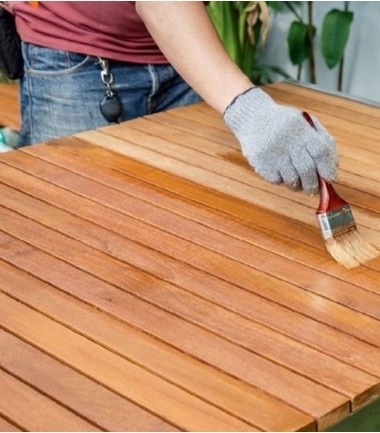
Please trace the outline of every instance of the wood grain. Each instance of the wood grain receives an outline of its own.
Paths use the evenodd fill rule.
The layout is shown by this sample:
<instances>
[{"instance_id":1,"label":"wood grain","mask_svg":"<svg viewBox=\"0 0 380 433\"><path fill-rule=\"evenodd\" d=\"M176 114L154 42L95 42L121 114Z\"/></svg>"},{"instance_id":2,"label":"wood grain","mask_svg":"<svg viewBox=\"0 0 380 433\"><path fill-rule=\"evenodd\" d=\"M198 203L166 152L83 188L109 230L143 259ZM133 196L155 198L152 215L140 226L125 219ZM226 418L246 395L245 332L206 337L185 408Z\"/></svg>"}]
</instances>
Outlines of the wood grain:
<instances>
[{"instance_id":1,"label":"wood grain","mask_svg":"<svg viewBox=\"0 0 380 433\"><path fill-rule=\"evenodd\" d=\"M290 200L286 197L289 193L284 189L283 195L278 195L279 187L270 185L255 176L250 176L251 183L243 183L231 173L247 173L247 167L229 167L230 172L223 171L220 167L222 163L215 157L212 162L206 160L204 154L199 152L198 159L193 159L179 147L168 141L164 141L148 134L142 145L133 142L134 133L130 133L130 128L126 132L122 129L114 129L101 132L95 131L78 134L78 136L93 144L103 146L145 163L149 162L155 167L166 170L173 174L212 188L232 196L275 212L281 209L281 213L285 216L310 225L315 225L315 216L310 203L314 199L314 209L318 206L315 199L302 197L300 202L296 205L294 200ZM355 211L355 217L362 233L375 244L380 246L380 235L376 229L378 225L377 215L367 208L365 212L358 208ZM123 138L113 137L120 132ZM125 147L125 141L130 145ZM208 168L203 165L202 160L206 164ZM218 168L222 170L220 174Z\"/></svg>"},{"instance_id":2,"label":"wood grain","mask_svg":"<svg viewBox=\"0 0 380 433\"><path fill-rule=\"evenodd\" d=\"M13 332L23 337L38 347L42 347L59 359L63 359L80 371L102 383L106 383L111 388L117 392L130 398L144 406L148 406L152 412L157 411L171 420L180 428L199 431L205 429L211 431L215 428L230 431L240 430L247 431L255 431L255 428L194 397L127 360L67 329L43 315L1 294L0 308L5 329L11 327ZM33 319L33 328L27 325Z\"/></svg>"},{"instance_id":3,"label":"wood grain","mask_svg":"<svg viewBox=\"0 0 380 433\"><path fill-rule=\"evenodd\" d=\"M20 378L34 388L42 391L56 401L85 418L90 419L105 431L175 431L174 427L166 423L104 387L96 383L30 345L4 331L0 330L0 361L2 366L11 374ZM33 287L33 291L38 288L38 284L32 284L32 280L24 279L25 287ZM12 346L12 351L5 349ZM65 308L61 312L68 312ZM68 300L60 299L64 302Z\"/></svg>"},{"instance_id":4,"label":"wood grain","mask_svg":"<svg viewBox=\"0 0 380 433\"><path fill-rule=\"evenodd\" d=\"M61 294L52 288L35 279L30 278L26 274L21 276L24 286L32 285L34 289L33 294L14 288L9 292L19 300L39 310L48 312L50 316L76 330L104 347L110 348L117 353L130 359L149 370L154 371L159 375L221 408L250 423L255 422L263 429L274 430L281 425L288 428L301 427L308 422L312 424L312 419L285 405L281 401L271 398L260 390L246 386L242 383L232 379L160 343L146 335L129 327L121 325L119 321L111 319L108 315L102 314ZM14 275L17 271L8 266L1 265L1 269L7 277ZM277 411L281 414L279 418L274 419L272 414ZM113 329L112 335L105 331L111 328ZM135 414L136 417L144 418L142 414ZM68 317L75 318L68 321Z\"/></svg>"},{"instance_id":5,"label":"wood grain","mask_svg":"<svg viewBox=\"0 0 380 433\"><path fill-rule=\"evenodd\" d=\"M2 393L2 397L0 400L0 412L5 415L8 419L15 419L19 425L22 425L23 430L36 431L101 431L100 429L71 412L19 380L4 371L0 368L0 377ZM56 429L59 425L59 430Z\"/></svg>"},{"instance_id":6,"label":"wood grain","mask_svg":"<svg viewBox=\"0 0 380 433\"><path fill-rule=\"evenodd\" d=\"M20 125L20 120L19 97L19 88L18 84L8 84L0 83L0 126L7 126L19 131Z\"/></svg>"}]
</instances>

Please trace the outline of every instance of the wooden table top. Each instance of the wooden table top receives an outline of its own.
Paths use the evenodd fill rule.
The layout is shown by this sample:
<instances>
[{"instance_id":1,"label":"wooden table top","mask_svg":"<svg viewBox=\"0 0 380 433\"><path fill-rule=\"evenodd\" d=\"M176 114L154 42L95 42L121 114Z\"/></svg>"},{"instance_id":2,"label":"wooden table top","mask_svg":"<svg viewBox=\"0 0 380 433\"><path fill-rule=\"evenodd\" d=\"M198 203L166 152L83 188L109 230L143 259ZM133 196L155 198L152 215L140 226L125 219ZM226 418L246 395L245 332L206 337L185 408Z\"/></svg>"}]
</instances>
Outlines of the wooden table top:
<instances>
[{"instance_id":1,"label":"wooden table top","mask_svg":"<svg viewBox=\"0 0 380 433\"><path fill-rule=\"evenodd\" d=\"M138 431L288 431L325 429L380 396L380 262L379 258L359 268L348 271L333 261L326 251L315 217L318 199L265 183L250 169L242 157L238 145L217 114L202 103L0 155L0 430L65 431L129 430ZM278 101L300 107L318 116L337 139L341 171L336 189L350 203L361 234L379 247L380 243L380 109L283 82L266 88Z\"/></svg>"},{"instance_id":2,"label":"wooden table top","mask_svg":"<svg viewBox=\"0 0 380 433\"><path fill-rule=\"evenodd\" d=\"M8 126L16 130L19 130L20 126L19 97L19 88L18 84L10 83L11 84L0 83L0 126Z\"/></svg>"}]
</instances>

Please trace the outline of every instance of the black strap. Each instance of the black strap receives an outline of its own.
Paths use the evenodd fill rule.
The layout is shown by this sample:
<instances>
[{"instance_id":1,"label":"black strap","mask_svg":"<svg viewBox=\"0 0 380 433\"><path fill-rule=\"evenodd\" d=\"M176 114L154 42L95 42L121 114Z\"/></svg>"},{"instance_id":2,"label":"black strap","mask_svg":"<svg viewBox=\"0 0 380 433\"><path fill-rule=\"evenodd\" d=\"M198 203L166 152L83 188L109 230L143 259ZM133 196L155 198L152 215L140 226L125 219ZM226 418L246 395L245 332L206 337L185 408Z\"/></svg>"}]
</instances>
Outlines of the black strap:
<instances>
[{"instance_id":1,"label":"black strap","mask_svg":"<svg viewBox=\"0 0 380 433\"><path fill-rule=\"evenodd\" d=\"M22 77L23 71L23 61L21 49L21 41L16 29L14 16L10 13L0 6L0 68L6 76L8 78L14 80Z\"/></svg>"}]
</instances>

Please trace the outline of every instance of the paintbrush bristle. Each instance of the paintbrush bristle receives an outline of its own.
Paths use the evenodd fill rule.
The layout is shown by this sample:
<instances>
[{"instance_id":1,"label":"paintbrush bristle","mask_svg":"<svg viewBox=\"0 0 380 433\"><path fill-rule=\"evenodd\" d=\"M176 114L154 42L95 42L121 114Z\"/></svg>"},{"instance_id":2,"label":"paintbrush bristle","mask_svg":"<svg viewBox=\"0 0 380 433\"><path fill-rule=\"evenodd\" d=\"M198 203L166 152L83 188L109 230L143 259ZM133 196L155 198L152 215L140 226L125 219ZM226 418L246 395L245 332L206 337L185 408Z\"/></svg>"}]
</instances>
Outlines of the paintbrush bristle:
<instances>
[{"instance_id":1,"label":"paintbrush bristle","mask_svg":"<svg viewBox=\"0 0 380 433\"><path fill-rule=\"evenodd\" d=\"M380 255L380 251L367 242L360 234L356 228L335 238L332 237L325 240L326 247L331 256L339 263L348 268L354 268L371 260L379 256Z\"/></svg>"},{"instance_id":2,"label":"paintbrush bristle","mask_svg":"<svg viewBox=\"0 0 380 433\"><path fill-rule=\"evenodd\" d=\"M340 197L330 183L318 176L320 191L320 202L319 207L316 213L318 220L327 249L331 256L339 263L348 268L354 268L362 264L379 256L380 251L371 245L359 235L349 204ZM308 123L316 130L314 123L309 113L303 112L303 116Z\"/></svg>"}]
</instances>

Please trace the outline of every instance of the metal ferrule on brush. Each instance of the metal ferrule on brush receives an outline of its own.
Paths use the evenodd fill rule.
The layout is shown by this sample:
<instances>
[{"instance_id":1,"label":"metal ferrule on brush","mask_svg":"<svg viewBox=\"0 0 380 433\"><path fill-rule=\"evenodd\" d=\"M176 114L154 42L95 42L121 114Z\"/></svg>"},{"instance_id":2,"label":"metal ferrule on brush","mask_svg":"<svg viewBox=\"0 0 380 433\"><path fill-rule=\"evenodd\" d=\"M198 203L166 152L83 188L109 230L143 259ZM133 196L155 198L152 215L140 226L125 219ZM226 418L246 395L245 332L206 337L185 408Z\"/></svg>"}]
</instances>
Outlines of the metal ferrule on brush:
<instances>
[{"instance_id":1,"label":"metal ferrule on brush","mask_svg":"<svg viewBox=\"0 0 380 433\"><path fill-rule=\"evenodd\" d=\"M336 238L344 234L356 229L356 225L349 205L344 205L343 207L339 208L329 211L317 214L317 218L319 223L324 240L327 240L331 238Z\"/></svg>"},{"instance_id":2,"label":"metal ferrule on brush","mask_svg":"<svg viewBox=\"0 0 380 433\"><path fill-rule=\"evenodd\" d=\"M331 184L327 183L323 178L319 177L320 201L316 214L327 249L333 258L347 268L353 268L379 256L380 251L375 248L367 242L359 235L349 204L342 199L337 193ZM303 116L310 126L315 128L313 121L308 113L303 112Z\"/></svg>"}]
</instances>

